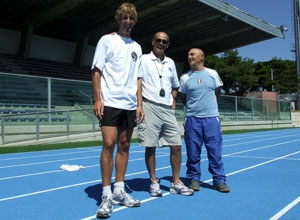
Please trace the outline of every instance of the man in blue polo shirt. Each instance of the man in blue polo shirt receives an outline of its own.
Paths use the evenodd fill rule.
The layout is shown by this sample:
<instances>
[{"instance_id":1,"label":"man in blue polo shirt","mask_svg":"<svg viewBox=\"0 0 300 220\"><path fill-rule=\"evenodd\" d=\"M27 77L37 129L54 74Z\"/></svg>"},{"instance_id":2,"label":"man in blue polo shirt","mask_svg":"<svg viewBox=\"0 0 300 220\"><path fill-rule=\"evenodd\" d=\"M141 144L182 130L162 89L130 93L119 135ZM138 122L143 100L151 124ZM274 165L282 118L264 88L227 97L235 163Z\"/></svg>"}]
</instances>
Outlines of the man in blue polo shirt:
<instances>
[{"instance_id":1,"label":"man in blue polo shirt","mask_svg":"<svg viewBox=\"0 0 300 220\"><path fill-rule=\"evenodd\" d=\"M214 188L220 192L229 192L230 190L226 184L226 177L222 160L222 135L221 131L217 100L219 99L221 87L223 84L217 72L204 66L204 52L198 48L191 48L188 53L188 60L191 70L181 76L179 92L181 93L182 101L185 105L185 110L186 118L184 126L184 138L187 150L187 177L190 184L190 188L196 191L200 191L200 181L201 173L200 164L202 145L204 144L207 150L207 155L209 163L208 171L212 174Z\"/></svg>"}]
</instances>

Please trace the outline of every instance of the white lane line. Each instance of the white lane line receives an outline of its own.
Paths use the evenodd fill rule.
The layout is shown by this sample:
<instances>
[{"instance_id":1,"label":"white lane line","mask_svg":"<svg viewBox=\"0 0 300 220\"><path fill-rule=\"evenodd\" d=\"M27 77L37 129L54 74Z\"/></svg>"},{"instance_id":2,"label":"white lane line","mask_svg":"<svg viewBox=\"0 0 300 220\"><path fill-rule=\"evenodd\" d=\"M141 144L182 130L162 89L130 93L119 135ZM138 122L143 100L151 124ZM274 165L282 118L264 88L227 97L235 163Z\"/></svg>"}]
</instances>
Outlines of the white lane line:
<instances>
[{"instance_id":1,"label":"white lane line","mask_svg":"<svg viewBox=\"0 0 300 220\"><path fill-rule=\"evenodd\" d=\"M259 142L263 142L271 140L282 139L282 137L278 136L277 137L264 139L259 139L259 138L255 140L252 141L240 142L233 144L228 144L224 145L225 147L234 146L239 146L245 144L255 143ZM284 136L286 137L290 137L297 136L298 138L299 134L295 134L295 135ZM295 139L297 140L293 140L293 142L295 141L299 141L300 139ZM287 142L281 142L284 143L289 143Z\"/></svg>"},{"instance_id":2,"label":"white lane line","mask_svg":"<svg viewBox=\"0 0 300 220\"><path fill-rule=\"evenodd\" d=\"M275 215L268 220L277 220L285 214L296 205L300 202L300 195L299 197L290 203L281 210Z\"/></svg>"},{"instance_id":3,"label":"white lane line","mask_svg":"<svg viewBox=\"0 0 300 220\"><path fill-rule=\"evenodd\" d=\"M95 155L97 156L80 157L76 158L66 158L58 160L47 161L39 162L30 163L22 164L9 165L5 166L0 166L0 169L10 168L17 167L29 166L43 164L59 162L64 161L78 160L94 158L99 158L99 155ZM144 151L130 151L131 155L133 153L144 153ZM23 159L37 158L41 158L38 156L34 156L36 157L23 157ZM67 153L69 154L60 154L60 156L63 155L69 155L72 153ZM55 154L51 154L53 155L47 155L50 156L55 156ZM80 154L84 153L86 152L80 152Z\"/></svg>"},{"instance_id":4,"label":"white lane line","mask_svg":"<svg viewBox=\"0 0 300 220\"><path fill-rule=\"evenodd\" d=\"M31 156L23 156L19 157L5 158L0 160L3 161L7 161L16 160L20 160L36 158L53 157L57 156L68 155L78 154L87 153L94 153L94 151L89 150L85 150L83 151L77 151L64 153L46 154L42 154ZM33 151L29 153L37 153L37 151ZM63 151L66 149L56 149L59 150ZM71 148L75 150L79 148ZM27 153L28 152L24 152L23 155ZM99 151L100 153L100 148Z\"/></svg>"},{"instance_id":5,"label":"white lane line","mask_svg":"<svg viewBox=\"0 0 300 220\"><path fill-rule=\"evenodd\" d=\"M279 157L265 162L254 165L249 167L232 172L228 174L226 174L226 176L230 176L248 170L273 162L293 155L298 154L300 153L300 151L299 151ZM156 199L158 199L158 197L151 197L151 199L146 199L141 201L141 203L143 203ZM95 219L95 215L91 215L93 216L86 217L80 220L88 220ZM113 210L113 212L116 212L124 209L129 207L121 206L123 207L118 208ZM203 181L203 182L207 183L212 181L212 179L210 179ZM166 196L170 194L169 192L164 194L162 195L165 196Z\"/></svg>"},{"instance_id":6,"label":"white lane line","mask_svg":"<svg viewBox=\"0 0 300 220\"><path fill-rule=\"evenodd\" d=\"M55 191L65 189L79 186L86 185L99 182L100 183L103 181L100 179L96 179L98 180L93 180L91 181L74 184L65 186L48 189L34 192L25 194L22 194L15 196L3 198L0 198L0 202L6 201L8 200L12 200L14 199L26 197L39 194ZM146 170L134 173L132 173L125 176L132 176L141 174L146 173L148 173L148 171ZM168 166L166 167L162 167L159 169L166 169L170 167ZM114 178L116 177L112 177L112 180L116 179Z\"/></svg>"},{"instance_id":7,"label":"white lane line","mask_svg":"<svg viewBox=\"0 0 300 220\"><path fill-rule=\"evenodd\" d=\"M76 158L65 159L49 161L39 162L23 164L13 165L4 166L0 166L0 169L15 167L19 167L37 165L51 163L66 161L66 160L70 161L75 160L79 160L93 158L98 158L99 156L98 154L97 156L93 156ZM246 150L237 152L236 153L228 154L228 156L242 153L247 152L258 150L271 147L289 143L300 141L300 139L290 141L282 142L275 144L262 147L259 147ZM260 141L262 140L257 140L255 141L240 143L229 145L223 146L226 147L238 145L247 144ZM134 151L130 153L139 153L142 151ZM226 156L225 154L224 156Z\"/></svg>"},{"instance_id":8,"label":"white lane line","mask_svg":"<svg viewBox=\"0 0 300 220\"><path fill-rule=\"evenodd\" d=\"M242 153L254 151L268 148L276 146L279 146L285 144L296 142L300 141L300 139L295 139L297 140L293 140L285 142L278 143L265 146L261 147L253 148L246 150L239 151L237 152L224 155L223 157L228 156L230 156L240 154Z\"/></svg>"},{"instance_id":9,"label":"white lane line","mask_svg":"<svg viewBox=\"0 0 300 220\"><path fill-rule=\"evenodd\" d=\"M5 180L19 178L27 177L31 176L42 175L51 173L60 172L64 172L66 171L58 170L52 170L48 171L34 173L24 174L23 175L9 176L0 178L0 181ZM95 164L93 165L85 165L84 168L85 169L97 167L99 167L99 164ZM129 162L141 160L144 160L144 158L136 158L138 159L133 159L129 160ZM165 155L164 155L158 156L159 155L155 156L158 158L159 157L165 157ZM170 155L166 155L167 156L169 156ZM99 157L100 156L96 157L99 158Z\"/></svg>"},{"instance_id":10,"label":"white lane line","mask_svg":"<svg viewBox=\"0 0 300 220\"><path fill-rule=\"evenodd\" d=\"M90 153L101 152L101 146L94 146L90 147L72 148L58 149L42 151L39 151L42 153L38 155L29 155L33 153L38 153L38 151L25 152L17 153L14 154L15 157L6 158L1 158L1 161L5 161L20 160L36 158L52 157L65 155L69 155L86 153ZM131 144L133 145L130 149L138 148L138 146L134 146L134 143ZM51 153L51 151L62 151L59 153ZM28 156L20 156L22 155L27 155L25 154L29 154ZM21 155L18 157L16 157L19 153ZM49 151L47 154L42 154L46 152ZM69 152L64 152L67 151ZM60 153L63 152L65 153Z\"/></svg>"},{"instance_id":11,"label":"white lane line","mask_svg":"<svg viewBox=\"0 0 300 220\"><path fill-rule=\"evenodd\" d=\"M295 133L294 131L294 133L290 133L282 134L279 136L278 134L258 135L254 135L251 133L246 134L248 135L242 135L231 137L224 135L223 136L223 141L226 142L231 142L236 141L234 142L241 140L252 139L261 140L269 140L276 139L284 137L289 137L298 136L299 134L299 132ZM267 139L267 137L271 137L269 138ZM232 134L229 135L232 136ZM262 139L263 138L265 139Z\"/></svg>"},{"instance_id":12,"label":"white lane line","mask_svg":"<svg viewBox=\"0 0 300 220\"><path fill-rule=\"evenodd\" d=\"M30 166L44 164L60 162L71 161L76 160L80 160L94 158L99 158L99 155L95 156L84 157L74 158L67 158L59 160L48 161L40 162L29 163L25 164L11 165L5 166L1 166L0 169L16 167L19 167Z\"/></svg>"},{"instance_id":13,"label":"white lane line","mask_svg":"<svg viewBox=\"0 0 300 220\"><path fill-rule=\"evenodd\" d=\"M55 191L63 189L70 188L83 185L88 184L99 182L101 181L99 180L96 180L92 181L86 182L75 184L70 185L61 187L53 188L45 190L38 191L30 193L17 195L17 196L8 197L0 199L0 202L7 201L7 200L11 200L19 198L21 198L34 195L45 193L53 191Z\"/></svg>"}]
</instances>

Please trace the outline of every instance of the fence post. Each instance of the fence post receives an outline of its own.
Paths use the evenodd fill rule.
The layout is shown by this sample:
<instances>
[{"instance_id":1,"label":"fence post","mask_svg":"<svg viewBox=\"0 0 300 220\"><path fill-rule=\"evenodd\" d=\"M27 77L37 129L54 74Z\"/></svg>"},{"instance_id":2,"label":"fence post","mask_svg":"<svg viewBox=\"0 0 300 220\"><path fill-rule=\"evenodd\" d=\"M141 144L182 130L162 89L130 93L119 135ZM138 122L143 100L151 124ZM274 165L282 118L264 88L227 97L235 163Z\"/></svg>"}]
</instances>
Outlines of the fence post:
<instances>
[{"instance_id":1,"label":"fence post","mask_svg":"<svg viewBox=\"0 0 300 220\"><path fill-rule=\"evenodd\" d=\"M269 120L269 103L267 99L266 102L266 120Z\"/></svg>"},{"instance_id":2,"label":"fence post","mask_svg":"<svg viewBox=\"0 0 300 220\"><path fill-rule=\"evenodd\" d=\"M70 113L71 112L67 111L67 117L66 130L67 136L71 135L70 134Z\"/></svg>"},{"instance_id":3,"label":"fence post","mask_svg":"<svg viewBox=\"0 0 300 220\"><path fill-rule=\"evenodd\" d=\"M238 109L237 96L235 96L235 120L238 121L237 115L238 113Z\"/></svg>"},{"instance_id":4,"label":"fence post","mask_svg":"<svg viewBox=\"0 0 300 220\"><path fill-rule=\"evenodd\" d=\"M251 101L251 105L252 107L251 106L252 112L252 121L254 121L254 99L252 96Z\"/></svg>"},{"instance_id":5,"label":"fence post","mask_svg":"<svg viewBox=\"0 0 300 220\"><path fill-rule=\"evenodd\" d=\"M91 108L91 112L92 122L92 128L94 132L96 127L95 125L96 121L95 123L96 120L95 119L93 108Z\"/></svg>"},{"instance_id":6,"label":"fence post","mask_svg":"<svg viewBox=\"0 0 300 220\"><path fill-rule=\"evenodd\" d=\"M277 111L277 120L280 120L281 104L281 101L279 101L281 100L277 101L278 103L278 107L277 105L278 110Z\"/></svg>"},{"instance_id":7,"label":"fence post","mask_svg":"<svg viewBox=\"0 0 300 220\"><path fill-rule=\"evenodd\" d=\"M51 105L52 107L51 99L52 95L51 92L52 94L51 89L51 85L52 87L51 82L52 82L50 76L47 81L48 81L47 85L48 83L48 112L51 112ZM51 114L48 114L48 123L51 124Z\"/></svg>"},{"instance_id":8,"label":"fence post","mask_svg":"<svg viewBox=\"0 0 300 220\"><path fill-rule=\"evenodd\" d=\"M1 132L2 144L6 143L5 142L4 137L5 137L4 132L4 118L1 118Z\"/></svg>"},{"instance_id":9,"label":"fence post","mask_svg":"<svg viewBox=\"0 0 300 220\"><path fill-rule=\"evenodd\" d=\"M39 113L37 113L36 118L36 139L39 140L40 136L40 124L39 126L40 122L40 117Z\"/></svg>"}]
</instances>

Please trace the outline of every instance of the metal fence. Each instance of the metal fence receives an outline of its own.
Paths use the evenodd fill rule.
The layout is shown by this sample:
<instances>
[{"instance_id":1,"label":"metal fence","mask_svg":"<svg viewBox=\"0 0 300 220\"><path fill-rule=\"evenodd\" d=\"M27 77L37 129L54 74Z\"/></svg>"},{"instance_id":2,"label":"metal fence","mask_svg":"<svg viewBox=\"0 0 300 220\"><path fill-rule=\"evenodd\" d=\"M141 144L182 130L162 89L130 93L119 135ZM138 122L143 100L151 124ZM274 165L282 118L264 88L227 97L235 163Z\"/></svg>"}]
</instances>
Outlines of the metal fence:
<instances>
[{"instance_id":1,"label":"metal fence","mask_svg":"<svg viewBox=\"0 0 300 220\"><path fill-rule=\"evenodd\" d=\"M288 101L272 100L253 98L240 97L234 96L230 96L222 95L219 102L219 109L220 115L223 121L247 121L280 120L291 120L291 103Z\"/></svg>"},{"instance_id":2,"label":"metal fence","mask_svg":"<svg viewBox=\"0 0 300 220\"><path fill-rule=\"evenodd\" d=\"M93 115L92 105L93 99L91 82L72 80L66 80L51 78L0 73L0 111L1 133L2 144L18 142L29 140L39 140L44 138L64 136L99 131L98 119ZM278 120L291 120L291 101L269 100L222 95L219 104L219 110L222 121L255 121ZM182 103L178 102L176 110L176 116L179 122L184 120L184 107Z\"/></svg>"},{"instance_id":3,"label":"metal fence","mask_svg":"<svg viewBox=\"0 0 300 220\"><path fill-rule=\"evenodd\" d=\"M22 142L32 140L40 140L46 138L58 137L63 136L68 136L78 134L94 132L99 131L99 123L98 119L94 116L93 111L91 108L87 109L69 110L63 111L52 111L50 112L41 110L39 111L28 113L17 113L15 109L14 114L10 113L1 116L1 143L4 144L18 142Z\"/></svg>"}]
</instances>

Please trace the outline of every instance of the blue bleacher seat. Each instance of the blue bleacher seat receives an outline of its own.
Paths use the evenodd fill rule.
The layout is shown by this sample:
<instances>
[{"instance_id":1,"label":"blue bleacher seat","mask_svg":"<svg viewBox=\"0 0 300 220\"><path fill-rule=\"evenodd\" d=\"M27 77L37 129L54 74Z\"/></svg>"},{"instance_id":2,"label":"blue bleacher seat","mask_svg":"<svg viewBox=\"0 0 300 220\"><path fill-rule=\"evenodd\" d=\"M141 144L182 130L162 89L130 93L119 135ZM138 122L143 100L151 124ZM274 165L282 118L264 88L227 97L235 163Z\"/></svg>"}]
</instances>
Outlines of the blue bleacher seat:
<instances>
[{"instance_id":1,"label":"blue bleacher seat","mask_svg":"<svg viewBox=\"0 0 300 220\"><path fill-rule=\"evenodd\" d=\"M42 117L44 118L40 118L41 123L43 121L48 121L48 118Z\"/></svg>"},{"instance_id":2,"label":"blue bleacher seat","mask_svg":"<svg viewBox=\"0 0 300 220\"><path fill-rule=\"evenodd\" d=\"M10 119L10 121L15 122L19 120L19 118L17 116L16 118L12 117L8 119Z\"/></svg>"},{"instance_id":3,"label":"blue bleacher seat","mask_svg":"<svg viewBox=\"0 0 300 220\"><path fill-rule=\"evenodd\" d=\"M11 110L9 109L1 109L0 112L4 114L10 114L11 112Z\"/></svg>"}]
</instances>

